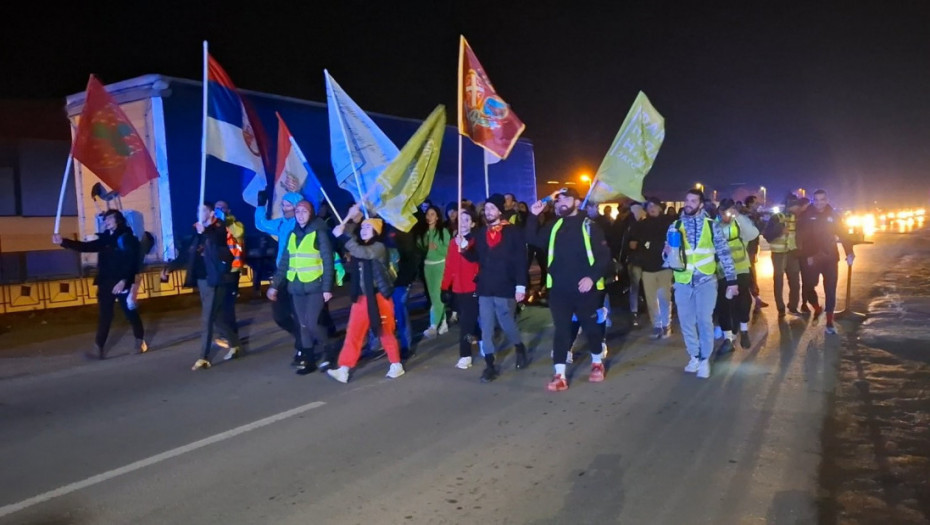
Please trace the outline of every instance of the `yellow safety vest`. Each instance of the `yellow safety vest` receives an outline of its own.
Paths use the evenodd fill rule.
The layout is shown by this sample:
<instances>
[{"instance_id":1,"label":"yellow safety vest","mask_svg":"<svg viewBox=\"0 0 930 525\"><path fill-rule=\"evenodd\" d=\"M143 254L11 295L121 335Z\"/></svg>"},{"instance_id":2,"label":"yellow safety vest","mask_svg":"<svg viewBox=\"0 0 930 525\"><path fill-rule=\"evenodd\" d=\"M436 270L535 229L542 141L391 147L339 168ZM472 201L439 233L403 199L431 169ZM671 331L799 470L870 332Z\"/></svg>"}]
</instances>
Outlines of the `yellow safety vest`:
<instances>
[{"instance_id":1,"label":"yellow safety vest","mask_svg":"<svg viewBox=\"0 0 930 525\"><path fill-rule=\"evenodd\" d=\"M695 271L705 275L714 275L716 271L716 252L713 242L713 233L711 227L711 220L705 218L697 247L692 247L681 221L677 221L677 228L681 235L685 254L686 266L685 270L674 270L674 276L675 282L681 284L691 284Z\"/></svg>"},{"instance_id":2,"label":"yellow safety vest","mask_svg":"<svg viewBox=\"0 0 930 525\"><path fill-rule=\"evenodd\" d=\"M582 229L585 246L589 265L593 266L595 263L595 259L592 248L591 243L589 227L589 220L585 219ZM548 249L548 262L547 267L551 267L554 259L555 243L556 235L564 220L560 218L556 222L551 230ZM605 281L603 277L596 282L596 288L603 291L605 287ZM547 276L547 287L552 289L552 277L550 272Z\"/></svg>"},{"instance_id":3,"label":"yellow safety vest","mask_svg":"<svg viewBox=\"0 0 930 525\"><path fill-rule=\"evenodd\" d=\"M796 216L790 213L786 214L779 213L772 216L769 220L779 220L785 224L785 228L782 235L770 243L770 250L774 253L782 253L797 250L796 229Z\"/></svg>"},{"instance_id":4,"label":"yellow safety vest","mask_svg":"<svg viewBox=\"0 0 930 525\"><path fill-rule=\"evenodd\" d=\"M296 279L303 283L309 283L321 278L323 274L323 261L318 249L314 247L317 232L313 231L304 236L298 248L296 241L296 234L292 232L289 237L287 248L289 255L289 261L287 275L287 280L292 282Z\"/></svg>"},{"instance_id":5,"label":"yellow safety vest","mask_svg":"<svg viewBox=\"0 0 930 525\"><path fill-rule=\"evenodd\" d=\"M734 218L728 226L721 223L721 227L726 227L725 231L737 274L748 274L750 271L750 263L745 245L740 236L741 231L739 226Z\"/></svg>"}]
</instances>

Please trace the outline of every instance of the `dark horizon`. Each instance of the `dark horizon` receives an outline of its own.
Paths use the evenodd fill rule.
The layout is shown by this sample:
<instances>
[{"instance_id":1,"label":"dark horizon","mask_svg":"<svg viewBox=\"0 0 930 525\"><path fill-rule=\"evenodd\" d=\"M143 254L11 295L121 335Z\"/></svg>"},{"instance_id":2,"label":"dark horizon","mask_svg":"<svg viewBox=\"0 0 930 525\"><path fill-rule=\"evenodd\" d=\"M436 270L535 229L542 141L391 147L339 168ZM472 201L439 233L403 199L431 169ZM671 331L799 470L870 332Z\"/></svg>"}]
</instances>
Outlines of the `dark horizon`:
<instances>
[{"instance_id":1,"label":"dark horizon","mask_svg":"<svg viewBox=\"0 0 930 525\"><path fill-rule=\"evenodd\" d=\"M373 6L359 2L277 11L233 12L227 7L214 12L205 7L170 11L157 6L129 6L100 16L83 10L75 14L17 13L17 23L0 36L5 73L0 98L59 98L83 90L89 72L110 83L149 73L196 79L201 75L201 40L209 39L212 52L240 88L320 101L326 100L322 71L325 67L366 111L423 119L437 103L445 103L454 122L458 34L465 34L497 89L528 126L524 135L535 143L538 187L545 192L547 180L577 179L582 171L594 174L638 91L643 90L666 119L666 138L643 192L681 193L699 181L724 196L734 183L768 187L768 202L780 201L788 189L825 187L838 202L861 206L878 199L879 206L922 205L930 201L930 98L930 5L882 6L774 6L714 9L659 3L587 8L578 3L564 9L541 6L521 8L486 2L440 2Z\"/></svg>"}]
</instances>

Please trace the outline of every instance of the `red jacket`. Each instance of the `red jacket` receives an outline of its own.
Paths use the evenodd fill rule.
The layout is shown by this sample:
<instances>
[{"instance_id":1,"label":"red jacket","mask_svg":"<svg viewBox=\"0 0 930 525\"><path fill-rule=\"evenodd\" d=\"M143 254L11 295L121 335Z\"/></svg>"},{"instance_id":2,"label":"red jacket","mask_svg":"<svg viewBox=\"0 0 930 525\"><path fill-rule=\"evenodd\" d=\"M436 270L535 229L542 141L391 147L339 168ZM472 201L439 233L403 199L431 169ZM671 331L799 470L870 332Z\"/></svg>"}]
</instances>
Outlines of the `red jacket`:
<instances>
[{"instance_id":1,"label":"red jacket","mask_svg":"<svg viewBox=\"0 0 930 525\"><path fill-rule=\"evenodd\" d=\"M448 248L445 263L445 267L442 282L441 289L446 290L451 288L454 293L474 293L476 290L476 279L478 272L478 263L469 261L465 258L463 253L459 252L459 248L453 239ZM472 239L471 243L475 243Z\"/></svg>"}]
</instances>

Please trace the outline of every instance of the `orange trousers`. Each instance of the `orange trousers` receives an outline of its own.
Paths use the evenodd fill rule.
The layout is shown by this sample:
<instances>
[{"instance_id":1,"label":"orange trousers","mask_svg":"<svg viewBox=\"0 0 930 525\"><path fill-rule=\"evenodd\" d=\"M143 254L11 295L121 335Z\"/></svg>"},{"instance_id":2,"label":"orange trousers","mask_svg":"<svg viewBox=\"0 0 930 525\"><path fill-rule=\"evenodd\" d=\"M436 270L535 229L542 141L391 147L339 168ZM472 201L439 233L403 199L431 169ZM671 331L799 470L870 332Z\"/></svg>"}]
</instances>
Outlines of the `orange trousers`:
<instances>
[{"instance_id":1,"label":"orange trousers","mask_svg":"<svg viewBox=\"0 0 930 525\"><path fill-rule=\"evenodd\" d=\"M361 295L351 306L349 319L344 343L339 355L338 366L355 367L359 359L362 346L367 336L370 326L366 295ZM394 309L392 300L377 293L376 298L381 319L381 341L390 363L400 363L400 352L398 343L395 337L395 324Z\"/></svg>"}]
</instances>

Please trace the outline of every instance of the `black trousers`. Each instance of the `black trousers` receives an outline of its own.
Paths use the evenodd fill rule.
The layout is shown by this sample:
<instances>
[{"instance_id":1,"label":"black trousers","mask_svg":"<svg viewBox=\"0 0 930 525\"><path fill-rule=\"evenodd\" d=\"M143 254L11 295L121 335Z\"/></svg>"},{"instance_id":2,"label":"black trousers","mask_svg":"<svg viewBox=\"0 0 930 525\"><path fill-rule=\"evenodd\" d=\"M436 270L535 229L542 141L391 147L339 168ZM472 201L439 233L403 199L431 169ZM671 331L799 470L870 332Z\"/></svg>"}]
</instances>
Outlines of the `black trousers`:
<instances>
[{"instance_id":1,"label":"black trousers","mask_svg":"<svg viewBox=\"0 0 930 525\"><path fill-rule=\"evenodd\" d=\"M140 317L137 310L129 308L127 301L129 294L130 285L127 285L126 292L115 296L112 293L112 284L107 283L98 287L98 325L95 343L102 349L106 342L114 315L114 303L119 302L121 308L127 320L132 327L133 333L136 339L144 339L144 328Z\"/></svg>"},{"instance_id":2,"label":"black trousers","mask_svg":"<svg viewBox=\"0 0 930 525\"><path fill-rule=\"evenodd\" d=\"M460 334L459 349L460 357L472 357L470 336L477 337L479 332L478 327L478 311L479 313L478 298L476 293L455 293L455 300L459 310L459 328Z\"/></svg>"},{"instance_id":3,"label":"black trousers","mask_svg":"<svg viewBox=\"0 0 930 525\"><path fill-rule=\"evenodd\" d=\"M738 295L731 299L726 299L726 279L718 280L718 292L715 313L719 326L724 332L731 331L739 331L740 323L749 323L752 305L751 284L751 274L737 274Z\"/></svg>"},{"instance_id":4,"label":"black trousers","mask_svg":"<svg viewBox=\"0 0 930 525\"><path fill-rule=\"evenodd\" d=\"M238 272L235 275L235 281L229 283L224 287L223 308L222 315L227 325L237 334L239 333L236 312L236 305L239 295L239 285Z\"/></svg>"},{"instance_id":5,"label":"black trousers","mask_svg":"<svg viewBox=\"0 0 930 525\"><path fill-rule=\"evenodd\" d=\"M328 337L326 329L319 324L320 314L324 307L324 300L321 293L302 295L291 295L292 303L296 317L299 321L298 346L304 360L315 360L316 350L326 344Z\"/></svg>"},{"instance_id":6,"label":"black trousers","mask_svg":"<svg viewBox=\"0 0 930 525\"><path fill-rule=\"evenodd\" d=\"M277 300L272 303L272 314L274 322L281 328L295 337L295 349L300 351L299 338L299 322L296 318L290 294L287 290L287 285L278 290Z\"/></svg>"},{"instance_id":7,"label":"black trousers","mask_svg":"<svg viewBox=\"0 0 930 525\"><path fill-rule=\"evenodd\" d=\"M585 293L581 293L576 290L550 290L551 301L549 305L554 325L553 354L553 363L558 364L565 364L567 355L573 341L572 324L572 316L575 315L587 339L589 351L593 354L601 354L601 346L604 336L605 325L597 324L597 310L603 306L603 292L595 289Z\"/></svg>"},{"instance_id":8,"label":"black trousers","mask_svg":"<svg viewBox=\"0 0 930 525\"><path fill-rule=\"evenodd\" d=\"M836 291L838 280L838 262L834 260L814 260L813 264L809 265L807 259L802 259L801 263L802 275L803 297L806 302L815 307L819 306L819 301L816 288L819 283L820 276L823 276L825 301L824 311L828 313L833 313L836 305Z\"/></svg>"},{"instance_id":9,"label":"black trousers","mask_svg":"<svg viewBox=\"0 0 930 525\"><path fill-rule=\"evenodd\" d=\"M227 283L216 286L210 286L204 278L197 281L202 305L201 351L203 359L209 360L213 342L214 328L220 336L227 340L231 348L241 347L239 337L227 323L225 318L222 314L222 310L225 299Z\"/></svg>"}]
</instances>

